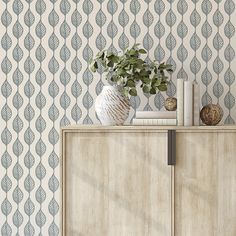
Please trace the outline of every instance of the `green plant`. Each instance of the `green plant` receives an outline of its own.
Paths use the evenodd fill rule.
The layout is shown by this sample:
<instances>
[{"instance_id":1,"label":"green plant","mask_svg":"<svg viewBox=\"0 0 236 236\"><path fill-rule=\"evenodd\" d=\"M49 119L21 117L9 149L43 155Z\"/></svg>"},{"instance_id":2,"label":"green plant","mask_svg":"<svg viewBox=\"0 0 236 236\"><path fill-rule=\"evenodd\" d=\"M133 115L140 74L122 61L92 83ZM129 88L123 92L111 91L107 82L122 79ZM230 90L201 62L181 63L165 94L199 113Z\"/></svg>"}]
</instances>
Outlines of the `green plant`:
<instances>
[{"instance_id":1,"label":"green plant","mask_svg":"<svg viewBox=\"0 0 236 236\"><path fill-rule=\"evenodd\" d=\"M117 55L111 52L105 51L100 51L91 63L91 72L98 72L102 65L104 71L106 74L106 79L110 81L114 85L118 85L123 93L127 96L129 95L133 96L137 96L137 91L136 87L139 83L144 93L155 94L159 91L167 91L168 78L165 74L165 71L172 72L172 65L162 63L158 66L155 61L148 63L140 57L142 56L140 55L148 53L142 48L139 48L139 44L135 44L132 48L125 50L122 55Z\"/></svg>"}]
</instances>

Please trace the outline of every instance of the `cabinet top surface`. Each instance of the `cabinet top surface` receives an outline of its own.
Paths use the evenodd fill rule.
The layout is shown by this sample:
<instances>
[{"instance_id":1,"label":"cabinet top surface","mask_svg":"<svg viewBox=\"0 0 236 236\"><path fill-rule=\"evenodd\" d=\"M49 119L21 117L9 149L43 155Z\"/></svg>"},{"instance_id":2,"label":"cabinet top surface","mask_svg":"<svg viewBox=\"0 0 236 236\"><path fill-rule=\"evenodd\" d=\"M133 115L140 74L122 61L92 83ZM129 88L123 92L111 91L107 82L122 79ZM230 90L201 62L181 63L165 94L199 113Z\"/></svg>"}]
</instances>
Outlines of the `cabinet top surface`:
<instances>
[{"instance_id":1,"label":"cabinet top surface","mask_svg":"<svg viewBox=\"0 0 236 236\"><path fill-rule=\"evenodd\" d=\"M122 126L112 126L92 125L69 125L71 126L61 127L62 131L68 131L73 132L71 131L92 132L97 132L97 131L101 132L105 132L120 131L120 132L124 131L153 131L157 132L160 131L165 132L168 130L175 130L178 132L207 132L214 132L223 131L232 132L236 132L236 125L232 126L233 125L211 126L188 126L190 127L182 126L130 126L126 125Z\"/></svg>"}]
</instances>

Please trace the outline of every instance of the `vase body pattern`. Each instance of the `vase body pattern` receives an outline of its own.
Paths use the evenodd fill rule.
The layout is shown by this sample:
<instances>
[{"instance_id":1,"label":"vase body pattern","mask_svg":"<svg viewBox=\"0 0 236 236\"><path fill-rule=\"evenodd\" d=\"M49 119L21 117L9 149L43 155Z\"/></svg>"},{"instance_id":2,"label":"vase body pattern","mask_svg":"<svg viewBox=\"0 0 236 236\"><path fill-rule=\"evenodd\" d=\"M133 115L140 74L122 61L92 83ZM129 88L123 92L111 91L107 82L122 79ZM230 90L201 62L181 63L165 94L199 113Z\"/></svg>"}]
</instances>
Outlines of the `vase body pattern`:
<instances>
[{"instance_id":1,"label":"vase body pattern","mask_svg":"<svg viewBox=\"0 0 236 236\"><path fill-rule=\"evenodd\" d=\"M128 118L130 109L130 102L128 98L121 94L121 93L117 87L109 86L104 86L102 91L100 95L96 98L95 105L95 110L100 121L102 125L123 125L127 118Z\"/></svg>"}]
</instances>

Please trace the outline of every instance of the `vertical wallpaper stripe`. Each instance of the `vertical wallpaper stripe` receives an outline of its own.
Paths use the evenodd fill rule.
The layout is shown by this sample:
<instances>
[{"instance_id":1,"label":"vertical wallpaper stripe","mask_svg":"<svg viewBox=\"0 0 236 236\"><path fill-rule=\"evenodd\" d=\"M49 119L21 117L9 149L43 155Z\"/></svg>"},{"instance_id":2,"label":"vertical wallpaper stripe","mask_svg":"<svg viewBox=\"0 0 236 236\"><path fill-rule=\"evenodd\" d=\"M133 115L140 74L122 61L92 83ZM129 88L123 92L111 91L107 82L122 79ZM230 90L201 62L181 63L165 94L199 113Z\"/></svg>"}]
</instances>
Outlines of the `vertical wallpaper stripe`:
<instances>
[{"instance_id":1,"label":"vertical wallpaper stripe","mask_svg":"<svg viewBox=\"0 0 236 236\"><path fill-rule=\"evenodd\" d=\"M58 146L59 136L58 123L56 123L59 117L59 110L56 104L56 100L58 97L59 91L59 87L56 82L57 78L56 75L59 69L59 64L56 58L56 52L59 48L59 39L56 33L56 27L59 22L59 16L56 11L56 0L51 0L51 7L50 12L48 16L48 22L51 27L47 27L50 29L50 35L47 43L50 49L50 53L48 66L50 82L48 89L49 94L48 99L51 97L50 106L48 110L48 115L47 120L50 121L48 125L50 125L48 136L48 141L52 147L49 156L44 155L48 161L49 167L47 170L50 174L48 185L44 191L43 185L39 187L39 194L43 202L47 199L50 199L48 206L44 213L47 217L46 218L46 222L50 222L50 226L45 227L45 234L52 235L59 235L59 228L58 224L55 219L55 216L58 214L59 206L55 197L55 193L58 188L58 180L55 175L55 170L59 164L59 159ZM52 218L48 219L49 214ZM48 192L52 193L49 196Z\"/></svg>"},{"instance_id":2,"label":"vertical wallpaper stripe","mask_svg":"<svg viewBox=\"0 0 236 236\"><path fill-rule=\"evenodd\" d=\"M231 45L231 40L232 38L235 34L235 26L232 24L231 17L235 9L235 5L233 1L231 0L227 0L224 4L224 9L227 15L227 22L224 29L224 32L227 39L226 41L227 45L224 53L225 59L228 63L228 70L225 74L225 81L228 86L228 91L224 99L224 102L225 106L228 110L228 115L226 119L226 123L230 123L234 125L235 121L232 117L232 108L234 107L235 103L235 98L232 93L231 90L231 86L234 82L235 78L235 76L231 71L231 64L235 58L235 52Z\"/></svg>"},{"instance_id":3,"label":"vertical wallpaper stripe","mask_svg":"<svg viewBox=\"0 0 236 236\"><path fill-rule=\"evenodd\" d=\"M224 111L223 124L234 124L236 120L236 108L235 104L236 88L235 78L236 70L235 50L236 46L235 26L236 16L234 0L193 0L189 1L181 0L71 0L0 0L1 25L0 36L1 41L0 56L1 69L0 100L1 120L0 124L1 142L0 154L1 162L0 178L1 182L0 193L0 221L1 235L60 235L60 175L59 138L60 126L72 124L90 124L99 122L94 111L94 102L106 81L103 77L101 67L98 74L92 74L89 69L89 61L97 52L106 48L114 52L121 51L135 43L140 43L148 52L147 60L166 61L174 65L174 73L170 75L170 84L166 93L159 93L155 96L143 95L139 90L139 96L131 98L131 110L129 121L133 118L137 109L148 110L158 110L163 109L165 98L176 94L176 79L182 77L198 82L201 88L201 104L216 103L221 105Z\"/></svg>"},{"instance_id":4,"label":"vertical wallpaper stripe","mask_svg":"<svg viewBox=\"0 0 236 236\"><path fill-rule=\"evenodd\" d=\"M20 68L20 62L23 57L23 51L19 44L23 31L23 28L19 21L19 16L23 9L22 3L16 0L13 4L13 11L17 18L15 23L13 27L13 34L16 39L16 45L13 51L13 58L16 63L16 68L13 74L13 81L17 89L17 90L13 98L13 105L16 110L15 117L13 121L13 128L16 133L16 138L13 144L13 152L15 156L16 162L13 169L13 177L17 180L13 193L13 200L16 205L15 210L13 216L13 222L16 229L16 235L19 235L20 227L23 222L23 216L20 210L20 206L23 198L22 186L20 186L20 181L23 175L23 169L20 162L21 155L23 151L23 145L20 140L20 133L23 128L23 121L20 117L19 113L21 108L23 104L23 97L21 96L19 87L23 81L23 75Z\"/></svg>"},{"instance_id":5,"label":"vertical wallpaper stripe","mask_svg":"<svg viewBox=\"0 0 236 236\"><path fill-rule=\"evenodd\" d=\"M5 127L1 134L2 145L5 145L5 151L1 158L2 163L4 176L1 180L1 187L4 193L1 194L2 198L1 209L3 216L4 221L0 232L4 235L12 234L12 230L10 224L11 220L10 215L12 211L12 205L10 201L10 192L12 188L12 183L10 171L10 168L12 164L12 157L10 153L10 144L12 140L12 135L9 129L10 127L10 120L12 116L12 112L10 107L8 106L9 98L12 93L12 87L10 84L10 78L9 74L12 69L12 64L9 58L9 52L12 46L12 40L10 36L9 37L10 26L12 22L12 17L8 10L9 9L9 5L8 1L4 1L5 4L3 6L4 11L2 14L2 29L4 32L1 43L3 51L4 57L1 66L3 74L3 81L2 85L1 90L5 104L2 109L2 117L5 123Z\"/></svg>"}]
</instances>

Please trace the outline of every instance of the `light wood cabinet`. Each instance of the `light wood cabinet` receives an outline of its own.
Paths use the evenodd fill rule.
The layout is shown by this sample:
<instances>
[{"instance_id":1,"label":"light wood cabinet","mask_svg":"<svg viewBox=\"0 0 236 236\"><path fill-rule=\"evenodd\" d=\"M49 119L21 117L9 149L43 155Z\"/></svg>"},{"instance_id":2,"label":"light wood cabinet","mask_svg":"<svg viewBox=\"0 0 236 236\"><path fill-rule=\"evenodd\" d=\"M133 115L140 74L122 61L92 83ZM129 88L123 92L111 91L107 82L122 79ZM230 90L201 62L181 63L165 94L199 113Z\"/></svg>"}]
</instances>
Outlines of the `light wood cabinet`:
<instances>
[{"instance_id":1,"label":"light wood cabinet","mask_svg":"<svg viewBox=\"0 0 236 236\"><path fill-rule=\"evenodd\" d=\"M224 131L220 130L217 132L198 132L184 133L186 132L177 133L177 156L174 179L175 189L175 236L198 236L202 235L211 236L236 236L236 132L228 130Z\"/></svg>"},{"instance_id":2,"label":"light wood cabinet","mask_svg":"<svg viewBox=\"0 0 236 236\"><path fill-rule=\"evenodd\" d=\"M201 236L236 236L236 127L193 127L189 128L175 127L176 131L176 166L167 165L168 152L168 130L174 127L97 127L75 126L62 129L62 184L63 236Z\"/></svg>"},{"instance_id":3,"label":"light wood cabinet","mask_svg":"<svg viewBox=\"0 0 236 236\"><path fill-rule=\"evenodd\" d=\"M171 236L171 179L171 167L167 165L167 131L128 129L87 129L81 129L63 131L63 167L64 171L63 186L64 196L63 200L64 206L64 223L63 232L67 236Z\"/></svg>"}]
</instances>

